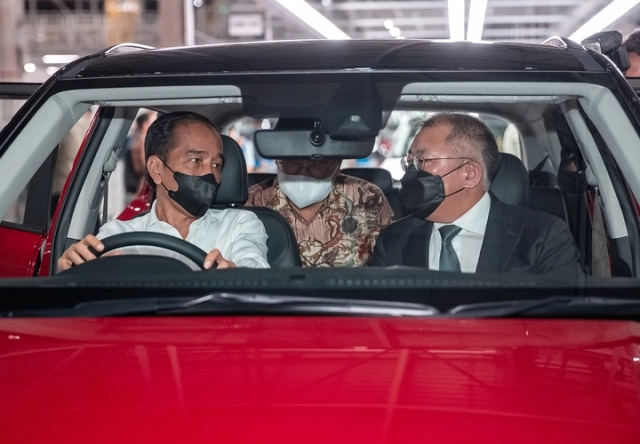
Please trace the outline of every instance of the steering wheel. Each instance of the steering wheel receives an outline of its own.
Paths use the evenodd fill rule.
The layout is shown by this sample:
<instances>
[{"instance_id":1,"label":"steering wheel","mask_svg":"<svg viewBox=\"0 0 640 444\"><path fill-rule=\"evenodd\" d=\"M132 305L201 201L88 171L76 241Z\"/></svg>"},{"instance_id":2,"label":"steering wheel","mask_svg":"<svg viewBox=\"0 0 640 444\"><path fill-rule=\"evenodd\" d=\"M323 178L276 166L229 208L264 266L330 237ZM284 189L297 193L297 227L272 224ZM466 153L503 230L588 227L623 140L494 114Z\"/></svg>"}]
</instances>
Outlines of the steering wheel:
<instances>
[{"instance_id":1,"label":"steering wheel","mask_svg":"<svg viewBox=\"0 0 640 444\"><path fill-rule=\"evenodd\" d=\"M191 260L202 269L204 269L204 263L207 253L191 243L179 238L164 234L149 232L131 232L127 233L123 233L108 237L101 240L104 247L102 252L93 251L97 258L108 252L125 247L136 246L149 246L163 248L180 254Z\"/></svg>"}]
</instances>

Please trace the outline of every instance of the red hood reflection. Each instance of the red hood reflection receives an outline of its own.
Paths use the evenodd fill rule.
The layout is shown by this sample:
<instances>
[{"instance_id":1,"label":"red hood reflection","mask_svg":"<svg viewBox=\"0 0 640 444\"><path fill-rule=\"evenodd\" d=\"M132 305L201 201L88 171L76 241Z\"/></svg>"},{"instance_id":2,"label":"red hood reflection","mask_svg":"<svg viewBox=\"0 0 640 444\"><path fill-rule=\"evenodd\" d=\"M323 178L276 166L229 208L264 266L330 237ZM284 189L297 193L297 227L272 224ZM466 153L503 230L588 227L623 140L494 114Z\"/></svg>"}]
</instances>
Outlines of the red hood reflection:
<instances>
[{"instance_id":1,"label":"red hood reflection","mask_svg":"<svg viewBox=\"0 0 640 444\"><path fill-rule=\"evenodd\" d=\"M302 317L212 317L150 318L10 319L0 320L0 434L2 443L74 442L216 442L325 443L496 442L640 442L640 324L629 322L529 320L474 320Z\"/></svg>"}]
</instances>

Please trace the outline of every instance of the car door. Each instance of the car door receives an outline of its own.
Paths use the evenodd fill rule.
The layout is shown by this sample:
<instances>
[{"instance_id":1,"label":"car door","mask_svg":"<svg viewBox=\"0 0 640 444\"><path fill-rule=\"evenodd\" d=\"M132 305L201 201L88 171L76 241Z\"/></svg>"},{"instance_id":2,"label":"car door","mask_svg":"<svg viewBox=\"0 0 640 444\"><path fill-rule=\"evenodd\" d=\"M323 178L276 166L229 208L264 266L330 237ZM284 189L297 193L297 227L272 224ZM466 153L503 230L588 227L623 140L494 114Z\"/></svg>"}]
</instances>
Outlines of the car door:
<instances>
[{"instance_id":1,"label":"car door","mask_svg":"<svg viewBox=\"0 0 640 444\"><path fill-rule=\"evenodd\" d=\"M31 180L28 186L21 192L20 196L7 213L3 215L0 224L0 277L19 276L32 276L38 273L41 251L51 219L51 186L55 161L55 152L43 163ZM35 83L0 83L0 129L4 127L21 105L35 92L39 85Z\"/></svg>"}]
</instances>

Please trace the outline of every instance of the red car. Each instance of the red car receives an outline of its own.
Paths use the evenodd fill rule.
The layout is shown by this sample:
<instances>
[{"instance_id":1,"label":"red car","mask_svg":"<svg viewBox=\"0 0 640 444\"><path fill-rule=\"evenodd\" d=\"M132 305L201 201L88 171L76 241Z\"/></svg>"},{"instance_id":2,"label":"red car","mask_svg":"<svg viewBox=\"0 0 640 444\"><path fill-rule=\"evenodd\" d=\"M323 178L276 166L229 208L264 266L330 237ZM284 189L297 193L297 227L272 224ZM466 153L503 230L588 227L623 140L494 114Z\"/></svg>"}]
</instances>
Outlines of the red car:
<instances>
[{"instance_id":1,"label":"red car","mask_svg":"<svg viewBox=\"0 0 640 444\"><path fill-rule=\"evenodd\" d=\"M483 44L398 40L263 42L154 50L124 45L72 62L38 88L0 132L0 289L0 442L464 442L640 442L640 173L640 101L621 73L621 51L601 54L564 38L543 45ZM450 110L486 121L501 149L500 180L491 189L498 199L555 215L568 227L579 254L580 277L509 273L454 273L413 266L335 268L302 266L292 229L278 213L244 206L249 178L245 163L268 170L273 158L364 158L372 154L379 133L391 138L392 156L407 154L413 120ZM142 185L135 196L119 191L125 166L122 157L137 116L148 110L156 112L191 111L209 118L225 134L241 129L246 151L222 169L223 185L214 206L254 211L267 230L269 269L200 270L205 253L177 238L144 234L103 240L111 249L136 245L163 246L191 259L198 271L165 256L124 254L97 259L59 273L57 262L64 250L114 217L127 220L147 210L154 196L152 187ZM355 168L348 173L372 179L385 194L398 220L417 215L403 205L394 167L379 167L375 174ZM64 136L85 124L60 183ZM315 129L285 129L277 121L313 120ZM505 174L511 161L521 174Z\"/></svg>"}]
</instances>

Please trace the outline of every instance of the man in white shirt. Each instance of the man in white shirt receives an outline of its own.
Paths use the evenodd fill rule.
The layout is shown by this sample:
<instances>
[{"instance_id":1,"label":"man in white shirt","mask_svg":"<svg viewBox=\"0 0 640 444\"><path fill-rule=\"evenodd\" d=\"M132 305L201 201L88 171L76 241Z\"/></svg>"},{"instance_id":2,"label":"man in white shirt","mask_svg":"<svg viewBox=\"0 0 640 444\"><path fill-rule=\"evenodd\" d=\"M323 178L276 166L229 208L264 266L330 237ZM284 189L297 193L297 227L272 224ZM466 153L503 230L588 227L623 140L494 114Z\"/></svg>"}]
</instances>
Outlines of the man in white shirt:
<instances>
[{"instance_id":1,"label":"man in white shirt","mask_svg":"<svg viewBox=\"0 0 640 444\"><path fill-rule=\"evenodd\" d=\"M149 214L127 221L114 220L102 226L97 235L88 235L65 251L58 261L58 270L62 271L71 267L96 258L90 248L100 253L104 248L101 239L120 233L142 231L162 233L189 241L208 253L203 266L207 269L215 265L219 269L234 267L268 268L266 243L267 237L264 227L255 214L246 210L233 209L215 210L209 208L214 201L219 187L224 160L221 137L208 119L191 112L179 112L163 115L150 126L145 141L145 155L148 178L156 185L156 198Z\"/></svg>"},{"instance_id":2,"label":"man in white shirt","mask_svg":"<svg viewBox=\"0 0 640 444\"><path fill-rule=\"evenodd\" d=\"M434 270L473 273L517 272L539 274L551 273L568 276L580 275L579 254L570 231L563 221L552 215L524 207L504 204L488 191L500 163L498 147L490 130L482 121L465 114L439 114L424 122L402 163L407 172L402 180L402 195L404 205L413 216L402 219L383 229L378 238L370 266L403 265L425 267Z\"/></svg>"}]
</instances>

